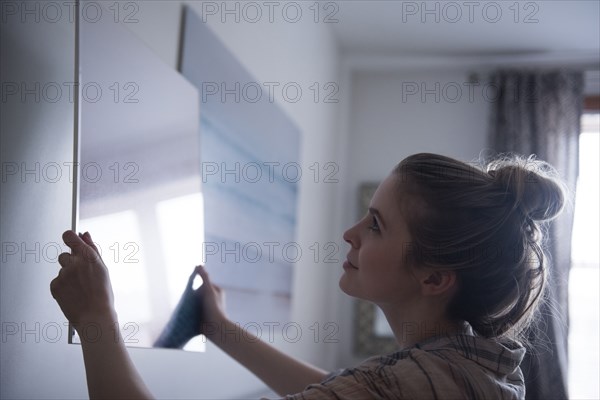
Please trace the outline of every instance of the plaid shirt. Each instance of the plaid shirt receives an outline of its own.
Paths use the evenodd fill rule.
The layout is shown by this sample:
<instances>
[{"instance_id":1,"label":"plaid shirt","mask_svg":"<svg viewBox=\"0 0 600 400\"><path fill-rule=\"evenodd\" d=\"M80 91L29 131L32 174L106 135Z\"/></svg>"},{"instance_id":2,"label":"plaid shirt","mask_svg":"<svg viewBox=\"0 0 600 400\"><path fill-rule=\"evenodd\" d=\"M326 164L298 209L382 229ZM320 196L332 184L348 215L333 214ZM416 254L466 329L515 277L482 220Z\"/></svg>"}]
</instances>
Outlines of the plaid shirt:
<instances>
[{"instance_id":1,"label":"plaid shirt","mask_svg":"<svg viewBox=\"0 0 600 400\"><path fill-rule=\"evenodd\" d=\"M526 350L521 346L511 343L502 343L473 335L469 326L468 332L455 335L431 338L410 348L383 356L372 357L353 368L339 370L330 374L321 383L308 385L303 392L285 397L286 400L340 399L364 400L379 399L525 399L525 388L523 375L519 366Z\"/></svg>"}]
</instances>

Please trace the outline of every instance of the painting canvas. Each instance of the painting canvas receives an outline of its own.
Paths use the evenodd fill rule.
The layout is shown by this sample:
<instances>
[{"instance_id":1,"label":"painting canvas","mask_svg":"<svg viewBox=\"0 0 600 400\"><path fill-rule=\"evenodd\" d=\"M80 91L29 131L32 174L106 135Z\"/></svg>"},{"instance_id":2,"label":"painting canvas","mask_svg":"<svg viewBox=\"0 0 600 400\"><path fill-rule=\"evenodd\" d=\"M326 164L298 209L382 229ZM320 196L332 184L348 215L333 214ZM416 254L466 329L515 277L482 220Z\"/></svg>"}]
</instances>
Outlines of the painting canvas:
<instances>
[{"instance_id":1,"label":"painting canvas","mask_svg":"<svg viewBox=\"0 0 600 400\"><path fill-rule=\"evenodd\" d=\"M186 7L180 68L181 72L200 92L200 130L202 179L205 220L205 241L203 245L203 261L213 280L227 291L228 316L241 324L289 320L293 267L301 259L301 250L295 239L298 189L301 172L299 163L300 131L277 103L264 93L259 98L257 90L261 85L244 67L194 11Z\"/></svg>"}]
</instances>

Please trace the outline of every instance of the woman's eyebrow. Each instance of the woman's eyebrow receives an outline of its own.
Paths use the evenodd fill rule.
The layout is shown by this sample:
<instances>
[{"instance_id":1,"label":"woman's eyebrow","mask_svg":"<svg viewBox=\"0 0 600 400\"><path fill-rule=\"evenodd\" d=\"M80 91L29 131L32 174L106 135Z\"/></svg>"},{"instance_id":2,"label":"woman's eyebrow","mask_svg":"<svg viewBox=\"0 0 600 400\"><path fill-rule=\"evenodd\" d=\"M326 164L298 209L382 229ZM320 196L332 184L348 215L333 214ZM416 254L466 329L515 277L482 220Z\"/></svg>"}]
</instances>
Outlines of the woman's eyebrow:
<instances>
[{"instance_id":1,"label":"woman's eyebrow","mask_svg":"<svg viewBox=\"0 0 600 400\"><path fill-rule=\"evenodd\" d=\"M376 216L383 227L386 228L386 225L382 217L380 211L372 207L369 207L368 210L371 214Z\"/></svg>"}]
</instances>

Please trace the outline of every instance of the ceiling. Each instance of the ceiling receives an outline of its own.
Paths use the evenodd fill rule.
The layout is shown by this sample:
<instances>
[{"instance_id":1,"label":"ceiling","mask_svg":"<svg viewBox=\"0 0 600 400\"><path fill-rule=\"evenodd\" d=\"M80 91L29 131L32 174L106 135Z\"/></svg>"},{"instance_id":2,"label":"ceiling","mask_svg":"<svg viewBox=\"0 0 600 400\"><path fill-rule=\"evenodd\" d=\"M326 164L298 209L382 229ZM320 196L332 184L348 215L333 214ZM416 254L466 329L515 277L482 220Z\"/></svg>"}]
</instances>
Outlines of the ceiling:
<instances>
[{"instance_id":1,"label":"ceiling","mask_svg":"<svg viewBox=\"0 0 600 400\"><path fill-rule=\"evenodd\" d=\"M420 58L425 57L482 58L541 57L599 59L600 39L600 1L594 0L578 1L520 1L514 0L478 1L360 1L349 0L336 2L338 9L331 6L327 9L337 21L330 24L339 42L343 54L347 56Z\"/></svg>"}]
</instances>

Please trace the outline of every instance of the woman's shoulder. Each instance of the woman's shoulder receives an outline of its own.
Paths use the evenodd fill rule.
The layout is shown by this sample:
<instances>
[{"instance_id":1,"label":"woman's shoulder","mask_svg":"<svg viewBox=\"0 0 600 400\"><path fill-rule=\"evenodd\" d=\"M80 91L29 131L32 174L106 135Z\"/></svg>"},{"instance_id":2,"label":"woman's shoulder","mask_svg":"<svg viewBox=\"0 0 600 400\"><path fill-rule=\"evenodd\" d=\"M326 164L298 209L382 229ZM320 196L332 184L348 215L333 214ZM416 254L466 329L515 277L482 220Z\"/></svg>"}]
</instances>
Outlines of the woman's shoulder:
<instances>
[{"instance_id":1,"label":"woman's shoulder","mask_svg":"<svg viewBox=\"0 0 600 400\"><path fill-rule=\"evenodd\" d=\"M523 399L525 395L525 386L519 365L525 352L524 348L517 343L503 342L476 336L467 332L448 336L433 337L406 349L383 355L370 357L354 367L341 369L330 374L318 384L309 385L303 392L286 398L299 400L320 399L382 399L473 398Z\"/></svg>"},{"instance_id":2,"label":"woman's shoulder","mask_svg":"<svg viewBox=\"0 0 600 400\"><path fill-rule=\"evenodd\" d=\"M384 355L371 357L352 368L340 369L330 374L318 384L308 386L304 392L290 399L337 398L341 397L352 399L372 398L391 399L414 398L471 398L492 397L502 399L524 398L524 387L523 376L519 367L525 351L522 347L514 343L504 343L468 334L455 335L431 338L410 348Z\"/></svg>"},{"instance_id":3,"label":"woman's shoulder","mask_svg":"<svg viewBox=\"0 0 600 400\"><path fill-rule=\"evenodd\" d=\"M514 342L503 342L474 335L470 332L451 335L435 337L403 350L381 356L372 357L357 366L360 369L369 369L389 380L392 375L405 390L414 389L422 396L427 387L433 399L442 395L448 399L450 393L456 393L457 397L478 398L482 396L487 397L496 392L495 398L524 398L524 381L520 366L526 350L519 344Z\"/></svg>"}]
</instances>

